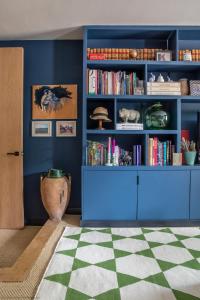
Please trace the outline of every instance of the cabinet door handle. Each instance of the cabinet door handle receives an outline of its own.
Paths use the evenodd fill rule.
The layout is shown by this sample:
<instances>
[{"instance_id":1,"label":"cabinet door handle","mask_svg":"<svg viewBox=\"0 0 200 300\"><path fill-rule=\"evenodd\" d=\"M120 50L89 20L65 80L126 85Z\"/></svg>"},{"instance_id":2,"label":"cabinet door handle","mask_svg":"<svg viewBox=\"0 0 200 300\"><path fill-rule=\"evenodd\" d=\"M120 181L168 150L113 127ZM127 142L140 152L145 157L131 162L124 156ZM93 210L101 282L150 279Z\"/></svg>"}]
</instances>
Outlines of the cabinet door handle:
<instances>
[{"instance_id":1,"label":"cabinet door handle","mask_svg":"<svg viewBox=\"0 0 200 300\"><path fill-rule=\"evenodd\" d=\"M139 185L139 175L137 175L137 185Z\"/></svg>"}]
</instances>

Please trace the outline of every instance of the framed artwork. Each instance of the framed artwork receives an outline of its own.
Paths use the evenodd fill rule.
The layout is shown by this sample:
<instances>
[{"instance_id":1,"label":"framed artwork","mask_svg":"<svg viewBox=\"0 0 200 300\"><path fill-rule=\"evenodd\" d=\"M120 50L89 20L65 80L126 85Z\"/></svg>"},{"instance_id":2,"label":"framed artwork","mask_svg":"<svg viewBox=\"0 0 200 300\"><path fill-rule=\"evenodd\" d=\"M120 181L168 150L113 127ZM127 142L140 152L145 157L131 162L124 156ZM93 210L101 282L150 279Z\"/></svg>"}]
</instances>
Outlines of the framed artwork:
<instances>
[{"instance_id":1,"label":"framed artwork","mask_svg":"<svg viewBox=\"0 0 200 300\"><path fill-rule=\"evenodd\" d=\"M32 136L35 137L51 137L52 135L52 122L50 121L32 121Z\"/></svg>"},{"instance_id":2,"label":"framed artwork","mask_svg":"<svg viewBox=\"0 0 200 300\"><path fill-rule=\"evenodd\" d=\"M36 85L32 86L32 119L77 119L77 85L69 84L70 85L65 84L61 85Z\"/></svg>"},{"instance_id":3,"label":"framed artwork","mask_svg":"<svg viewBox=\"0 0 200 300\"><path fill-rule=\"evenodd\" d=\"M170 50L166 50L164 51L157 51L156 54L156 60L159 61L171 61L172 59L172 52Z\"/></svg>"},{"instance_id":4,"label":"framed artwork","mask_svg":"<svg viewBox=\"0 0 200 300\"><path fill-rule=\"evenodd\" d=\"M57 121L56 124L56 136L59 137L72 137L76 136L76 121Z\"/></svg>"}]
</instances>

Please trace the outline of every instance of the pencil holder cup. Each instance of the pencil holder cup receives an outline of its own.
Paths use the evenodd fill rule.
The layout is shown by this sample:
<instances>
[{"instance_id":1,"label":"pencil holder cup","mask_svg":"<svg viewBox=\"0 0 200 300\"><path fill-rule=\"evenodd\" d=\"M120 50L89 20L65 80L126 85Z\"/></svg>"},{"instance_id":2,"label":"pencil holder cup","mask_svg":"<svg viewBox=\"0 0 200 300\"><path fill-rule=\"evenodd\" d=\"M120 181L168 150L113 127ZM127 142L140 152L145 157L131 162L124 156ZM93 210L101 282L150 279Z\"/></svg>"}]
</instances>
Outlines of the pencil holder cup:
<instances>
[{"instance_id":1,"label":"pencil holder cup","mask_svg":"<svg viewBox=\"0 0 200 300\"><path fill-rule=\"evenodd\" d=\"M185 151L184 154L185 161L187 165L194 165L196 156L196 151Z\"/></svg>"}]
</instances>

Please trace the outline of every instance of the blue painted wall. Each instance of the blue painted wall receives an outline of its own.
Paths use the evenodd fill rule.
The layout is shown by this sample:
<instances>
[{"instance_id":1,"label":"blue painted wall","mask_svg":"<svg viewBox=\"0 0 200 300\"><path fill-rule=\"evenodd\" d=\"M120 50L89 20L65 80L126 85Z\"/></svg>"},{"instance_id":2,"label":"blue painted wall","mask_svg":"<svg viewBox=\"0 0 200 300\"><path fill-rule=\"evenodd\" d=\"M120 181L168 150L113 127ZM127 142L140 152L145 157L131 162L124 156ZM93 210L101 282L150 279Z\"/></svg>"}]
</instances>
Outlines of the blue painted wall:
<instances>
[{"instance_id":1,"label":"blue painted wall","mask_svg":"<svg viewBox=\"0 0 200 300\"><path fill-rule=\"evenodd\" d=\"M18 46L24 48L24 191L25 213L26 224L41 224L47 219L47 215L43 207L40 196L40 173L45 171L51 167L64 169L67 172L71 173L72 177L72 193L69 210L74 211L79 211L81 198L81 132L82 78L82 41L0 41L0 47ZM35 138L31 137L31 87L35 84L78 84L78 109L77 132L77 137L65 138L55 138L55 121L53 121L53 137L49 138Z\"/></svg>"}]
</instances>

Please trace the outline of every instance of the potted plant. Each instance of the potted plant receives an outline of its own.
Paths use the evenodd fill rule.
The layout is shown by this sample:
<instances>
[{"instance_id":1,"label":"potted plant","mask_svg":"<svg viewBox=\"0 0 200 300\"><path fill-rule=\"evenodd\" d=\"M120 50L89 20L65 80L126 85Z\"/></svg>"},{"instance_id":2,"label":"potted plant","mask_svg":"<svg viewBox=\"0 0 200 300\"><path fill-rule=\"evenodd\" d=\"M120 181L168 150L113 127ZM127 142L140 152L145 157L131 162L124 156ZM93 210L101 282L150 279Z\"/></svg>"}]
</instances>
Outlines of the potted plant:
<instances>
[{"instance_id":1,"label":"potted plant","mask_svg":"<svg viewBox=\"0 0 200 300\"><path fill-rule=\"evenodd\" d=\"M182 141L182 143L181 144L184 155L185 161L187 165L194 165L196 156L196 144L192 141L190 141L186 140L183 136Z\"/></svg>"}]
</instances>

